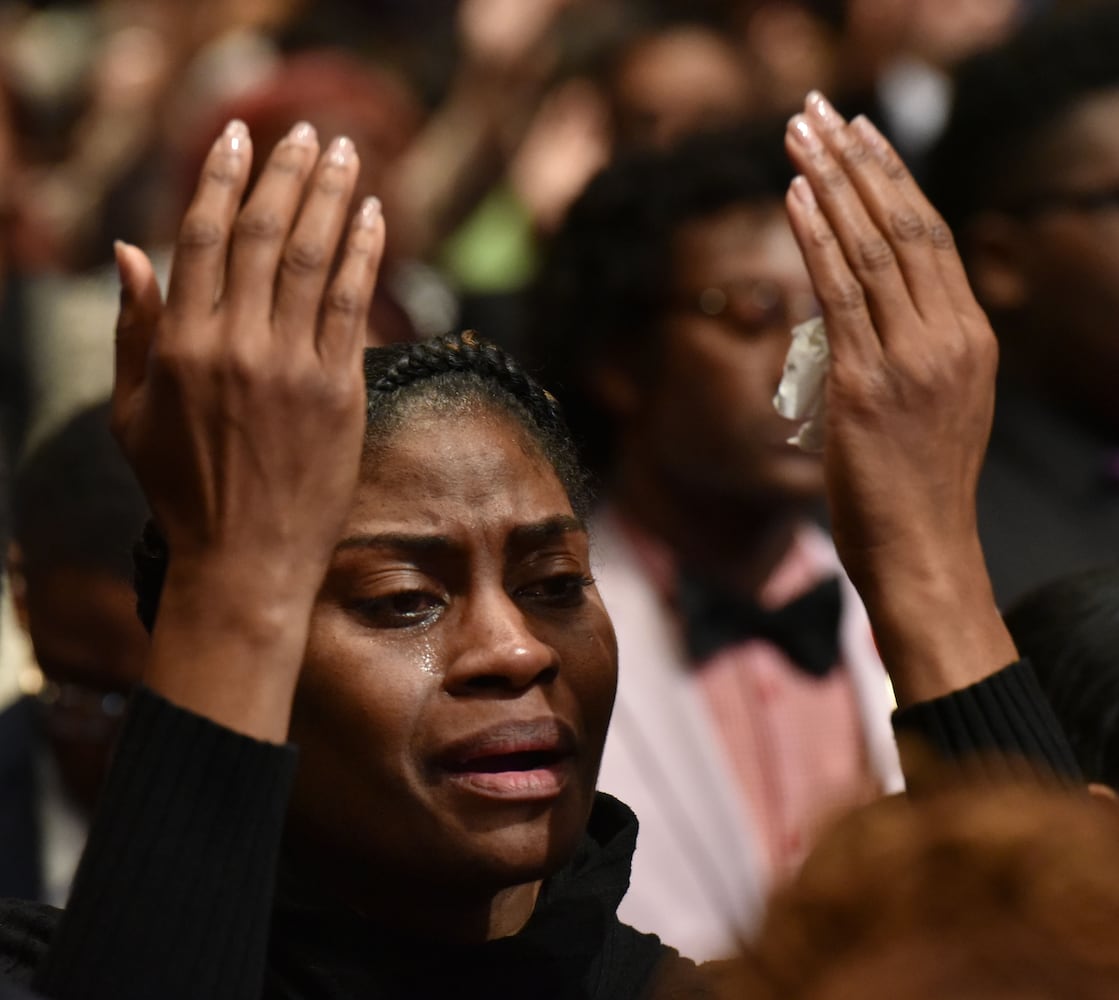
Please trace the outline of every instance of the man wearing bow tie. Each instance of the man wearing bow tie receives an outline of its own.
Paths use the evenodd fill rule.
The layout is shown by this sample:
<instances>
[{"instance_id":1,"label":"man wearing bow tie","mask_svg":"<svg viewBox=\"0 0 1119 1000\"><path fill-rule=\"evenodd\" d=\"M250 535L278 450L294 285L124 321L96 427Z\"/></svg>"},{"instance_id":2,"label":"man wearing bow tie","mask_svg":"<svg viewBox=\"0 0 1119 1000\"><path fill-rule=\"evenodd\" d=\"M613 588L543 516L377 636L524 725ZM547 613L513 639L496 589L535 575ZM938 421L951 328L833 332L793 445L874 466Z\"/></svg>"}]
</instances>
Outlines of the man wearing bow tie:
<instances>
[{"instance_id":1,"label":"man wearing bow tie","mask_svg":"<svg viewBox=\"0 0 1119 1000\"><path fill-rule=\"evenodd\" d=\"M619 162L597 178L572 210L546 261L530 330L551 384L567 390L564 406L604 485L596 527L597 581L617 628L620 652L619 690L599 784L631 805L642 820L630 891L620 911L627 922L654 931L694 959L723 957L749 937L770 889L802 861L820 824L835 812L901 786L886 682L862 608L817 520L825 486L822 462L786 443L795 427L775 414L772 403L793 327L815 313L811 286L782 205L790 176L778 130L687 139L677 150Z\"/></svg>"}]
</instances>

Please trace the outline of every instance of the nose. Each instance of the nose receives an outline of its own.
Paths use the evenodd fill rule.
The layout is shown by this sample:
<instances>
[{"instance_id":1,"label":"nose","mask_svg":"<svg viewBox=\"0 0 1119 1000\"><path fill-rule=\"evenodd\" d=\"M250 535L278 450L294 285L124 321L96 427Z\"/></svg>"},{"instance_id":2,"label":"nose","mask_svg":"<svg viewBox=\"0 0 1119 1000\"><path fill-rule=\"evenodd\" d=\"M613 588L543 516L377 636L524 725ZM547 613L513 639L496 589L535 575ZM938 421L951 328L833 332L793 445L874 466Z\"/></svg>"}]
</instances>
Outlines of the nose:
<instances>
[{"instance_id":1,"label":"nose","mask_svg":"<svg viewBox=\"0 0 1119 1000\"><path fill-rule=\"evenodd\" d=\"M559 673L559 657L557 651L534 631L531 620L509 594L499 587L493 592L470 602L464 613L457 652L444 678L444 687L453 694L465 695L494 692L517 693L535 685L550 683Z\"/></svg>"}]
</instances>

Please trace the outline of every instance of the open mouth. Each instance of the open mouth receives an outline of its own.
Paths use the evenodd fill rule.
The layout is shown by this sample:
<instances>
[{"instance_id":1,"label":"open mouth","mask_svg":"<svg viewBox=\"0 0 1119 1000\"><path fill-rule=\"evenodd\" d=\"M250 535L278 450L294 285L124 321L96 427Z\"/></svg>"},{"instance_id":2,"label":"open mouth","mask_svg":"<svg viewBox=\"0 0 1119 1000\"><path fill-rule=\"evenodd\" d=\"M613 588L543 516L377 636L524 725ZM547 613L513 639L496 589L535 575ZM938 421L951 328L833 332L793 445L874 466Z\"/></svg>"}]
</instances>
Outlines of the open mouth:
<instances>
[{"instance_id":1,"label":"open mouth","mask_svg":"<svg viewBox=\"0 0 1119 1000\"><path fill-rule=\"evenodd\" d=\"M574 739L568 727L549 722L504 725L468 738L448 748L440 757L440 769L449 780L462 789L488 797L522 801L536 801L558 795L574 773Z\"/></svg>"},{"instance_id":2,"label":"open mouth","mask_svg":"<svg viewBox=\"0 0 1119 1000\"><path fill-rule=\"evenodd\" d=\"M568 755L557 749L551 750L529 750L480 756L448 765L448 770L455 773L493 774L511 772L526 772L549 768L561 762Z\"/></svg>"}]
</instances>

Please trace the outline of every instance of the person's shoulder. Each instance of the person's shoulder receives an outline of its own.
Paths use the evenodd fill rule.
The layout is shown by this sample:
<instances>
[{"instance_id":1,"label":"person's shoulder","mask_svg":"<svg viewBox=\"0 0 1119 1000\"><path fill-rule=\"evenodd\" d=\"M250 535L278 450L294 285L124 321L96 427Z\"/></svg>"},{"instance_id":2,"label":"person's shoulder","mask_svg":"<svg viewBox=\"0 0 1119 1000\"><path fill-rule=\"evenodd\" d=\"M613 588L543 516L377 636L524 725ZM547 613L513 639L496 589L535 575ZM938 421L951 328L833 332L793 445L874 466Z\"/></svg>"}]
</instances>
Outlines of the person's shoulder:
<instances>
[{"instance_id":1,"label":"person's shoulder","mask_svg":"<svg viewBox=\"0 0 1119 1000\"><path fill-rule=\"evenodd\" d=\"M29 984L35 971L44 959L51 937L62 911L49 905L32 901L11 899L0 899L0 977L13 984L25 986Z\"/></svg>"}]
</instances>

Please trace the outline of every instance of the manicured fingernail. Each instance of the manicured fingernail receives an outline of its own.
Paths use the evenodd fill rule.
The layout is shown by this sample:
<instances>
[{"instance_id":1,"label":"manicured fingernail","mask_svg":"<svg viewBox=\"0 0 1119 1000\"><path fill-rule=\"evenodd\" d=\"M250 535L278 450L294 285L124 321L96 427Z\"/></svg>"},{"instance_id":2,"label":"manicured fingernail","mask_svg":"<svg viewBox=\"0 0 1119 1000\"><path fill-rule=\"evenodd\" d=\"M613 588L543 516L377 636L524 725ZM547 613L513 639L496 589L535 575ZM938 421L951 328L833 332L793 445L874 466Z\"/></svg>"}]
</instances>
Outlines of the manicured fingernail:
<instances>
[{"instance_id":1,"label":"manicured fingernail","mask_svg":"<svg viewBox=\"0 0 1119 1000\"><path fill-rule=\"evenodd\" d=\"M234 152L240 151L249 137L249 131L247 126L241 119L233 119L228 123L223 132L222 139L229 151Z\"/></svg>"},{"instance_id":2,"label":"manicured fingernail","mask_svg":"<svg viewBox=\"0 0 1119 1000\"><path fill-rule=\"evenodd\" d=\"M798 114L791 119L790 126L797 138L806 149L814 152L822 149L822 142L809 122L803 115Z\"/></svg>"},{"instance_id":3,"label":"manicured fingernail","mask_svg":"<svg viewBox=\"0 0 1119 1000\"><path fill-rule=\"evenodd\" d=\"M809 183L805 177L798 175L791 183L792 190L798 201L808 209L817 209L817 203L813 192Z\"/></svg>"},{"instance_id":4,"label":"manicured fingernail","mask_svg":"<svg viewBox=\"0 0 1119 1000\"><path fill-rule=\"evenodd\" d=\"M806 97L806 107L810 109L824 126L830 129L838 127L842 124L842 118L822 94L816 90L812 90Z\"/></svg>"},{"instance_id":5,"label":"manicured fingernail","mask_svg":"<svg viewBox=\"0 0 1119 1000\"><path fill-rule=\"evenodd\" d=\"M357 221L359 227L369 229L374 228L382 212L382 207L380 199L375 196L369 196L363 200L358 214Z\"/></svg>"},{"instance_id":6,"label":"manicured fingernail","mask_svg":"<svg viewBox=\"0 0 1119 1000\"><path fill-rule=\"evenodd\" d=\"M330 163L337 166L345 166L351 162L354 156L354 144L348 137L340 136L333 139L327 151L327 158Z\"/></svg>"},{"instance_id":7,"label":"manicured fingernail","mask_svg":"<svg viewBox=\"0 0 1119 1000\"><path fill-rule=\"evenodd\" d=\"M305 121L301 121L292 126L288 134L288 139L292 142L300 145L309 146L314 144L317 140L317 134L315 128L309 123Z\"/></svg>"}]
</instances>

